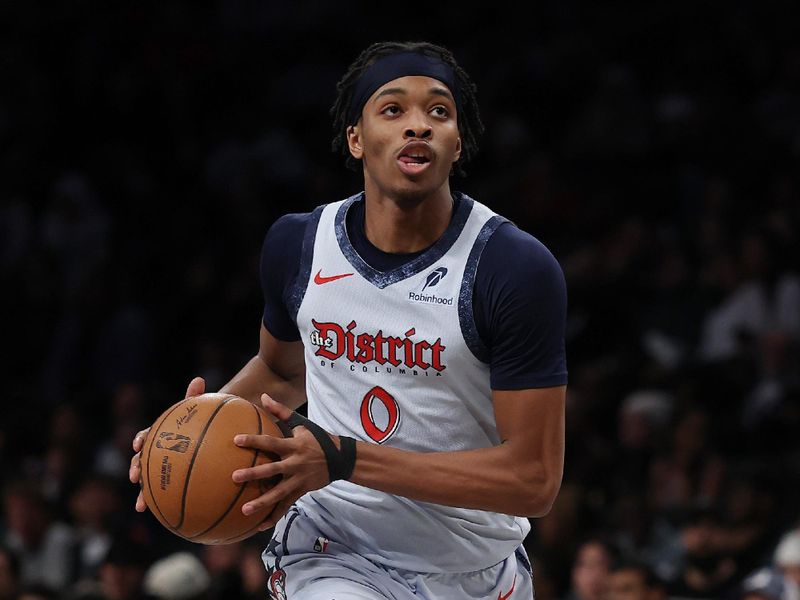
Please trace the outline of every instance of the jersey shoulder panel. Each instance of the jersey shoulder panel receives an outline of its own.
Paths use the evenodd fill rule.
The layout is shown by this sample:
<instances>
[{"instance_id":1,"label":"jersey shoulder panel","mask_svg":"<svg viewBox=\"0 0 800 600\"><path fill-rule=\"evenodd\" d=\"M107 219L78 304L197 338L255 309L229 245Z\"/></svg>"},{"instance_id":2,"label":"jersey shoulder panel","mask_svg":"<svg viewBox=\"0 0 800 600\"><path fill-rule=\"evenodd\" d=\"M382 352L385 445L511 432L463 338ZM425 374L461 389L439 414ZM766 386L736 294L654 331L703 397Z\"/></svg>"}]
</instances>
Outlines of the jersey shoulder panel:
<instances>
[{"instance_id":1,"label":"jersey shoulder panel","mask_svg":"<svg viewBox=\"0 0 800 600\"><path fill-rule=\"evenodd\" d=\"M475 320L482 339L488 347L493 389L518 389L566 384L566 361L564 343L567 295L563 272L558 262L548 248L532 235L510 223L498 228L486 245L478 269L475 297ZM508 256L514 256L513 269L509 266Z\"/></svg>"}]
</instances>

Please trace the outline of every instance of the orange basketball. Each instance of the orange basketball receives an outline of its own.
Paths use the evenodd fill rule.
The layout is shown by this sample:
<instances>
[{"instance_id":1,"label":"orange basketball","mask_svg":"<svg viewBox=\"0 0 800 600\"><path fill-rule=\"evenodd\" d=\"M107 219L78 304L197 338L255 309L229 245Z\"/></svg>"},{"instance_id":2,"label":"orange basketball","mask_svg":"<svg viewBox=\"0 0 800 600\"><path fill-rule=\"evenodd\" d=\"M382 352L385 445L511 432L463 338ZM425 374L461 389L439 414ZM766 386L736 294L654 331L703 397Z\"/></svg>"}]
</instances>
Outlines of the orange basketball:
<instances>
[{"instance_id":1,"label":"orange basketball","mask_svg":"<svg viewBox=\"0 0 800 600\"><path fill-rule=\"evenodd\" d=\"M234 470L266 463L278 459L261 451L235 446L233 439L236 434L265 434L282 437L281 432L261 408L237 396L220 393L208 393L180 401L165 411L152 426L145 441L141 457L141 481L145 502L157 519L172 532L190 541L205 544L224 544L236 542L255 533L259 525L272 512L273 506L246 517L240 510L243 504L258 497L278 481L257 481L240 484L233 481L231 476Z\"/></svg>"}]
</instances>

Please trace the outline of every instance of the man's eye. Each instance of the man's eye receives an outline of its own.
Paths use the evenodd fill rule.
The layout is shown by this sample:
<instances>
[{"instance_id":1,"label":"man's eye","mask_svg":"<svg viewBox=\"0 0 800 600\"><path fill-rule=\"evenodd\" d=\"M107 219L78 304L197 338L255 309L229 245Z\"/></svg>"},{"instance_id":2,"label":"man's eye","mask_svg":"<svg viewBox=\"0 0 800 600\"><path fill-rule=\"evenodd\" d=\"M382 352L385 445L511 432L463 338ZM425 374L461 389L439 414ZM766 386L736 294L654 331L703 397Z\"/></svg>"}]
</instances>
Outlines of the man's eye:
<instances>
[{"instance_id":1,"label":"man's eye","mask_svg":"<svg viewBox=\"0 0 800 600\"><path fill-rule=\"evenodd\" d=\"M395 115L399 113L400 111L399 107L395 105L389 105L382 110L381 113L391 115Z\"/></svg>"},{"instance_id":2,"label":"man's eye","mask_svg":"<svg viewBox=\"0 0 800 600\"><path fill-rule=\"evenodd\" d=\"M436 116L445 117L449 115L449 112L447 108L443 106L439 105L435 106L432 110Z\"/></svg>"}]
</instances>

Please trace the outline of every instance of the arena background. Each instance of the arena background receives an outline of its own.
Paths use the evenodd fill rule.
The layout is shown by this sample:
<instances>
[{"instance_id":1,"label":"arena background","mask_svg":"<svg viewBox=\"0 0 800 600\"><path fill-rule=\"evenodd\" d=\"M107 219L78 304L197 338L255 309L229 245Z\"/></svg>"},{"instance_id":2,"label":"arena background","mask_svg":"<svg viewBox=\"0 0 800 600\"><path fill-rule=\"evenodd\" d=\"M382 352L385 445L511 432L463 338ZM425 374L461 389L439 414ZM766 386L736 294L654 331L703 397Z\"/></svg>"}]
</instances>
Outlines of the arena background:
<instances>
[{"instance_id":1,"label":"arena background","mask_svg":"<svg viewBox=\"0 0 800 600\"><path fill-rule=\"evenodd\" d=\"M490 13L466 5L232 0L203 4L171 0L158 3L29 2L0 4L0 252L2 287L4 399L0 405L0 460L4 490L0 537L0 598L140 598L142 576L154 560L187 549L205 564L182 564L193 576L176 597L266 598L258 555L265 536L228 549L189 546L132 510L136 489L126 481L132 435L182 395L191 376L200 375L216 390L255 352L261 308L258 268L262 237L276 217L339 199L360 189L360 181L330 151L330 115L336 80L366 44L386 39L434 41L450 47L477 84L486 131L479 156L454 186L487 203L547 244L561 263L569 286L567 458L563 487L551 515L537 521L526 544L534 560L538 598L603 599L609 564L634 557L650 565L673 597L738 598L746 576L772 564L776 545L800 521L800 413L798 343L800 335L800 170L800 45L793 3L755 2L586 3L549 0L523 8L493 4ZM178 577L168 570L162 591Z\"/></svg>"}]
</instances>

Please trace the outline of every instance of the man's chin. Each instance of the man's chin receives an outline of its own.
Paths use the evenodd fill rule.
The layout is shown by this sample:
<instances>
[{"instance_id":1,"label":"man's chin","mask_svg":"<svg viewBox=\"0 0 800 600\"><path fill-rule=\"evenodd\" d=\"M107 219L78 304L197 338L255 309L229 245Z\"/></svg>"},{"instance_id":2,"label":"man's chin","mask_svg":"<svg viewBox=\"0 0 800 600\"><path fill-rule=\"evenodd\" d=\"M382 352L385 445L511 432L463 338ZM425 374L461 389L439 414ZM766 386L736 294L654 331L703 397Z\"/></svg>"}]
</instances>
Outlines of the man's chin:
<instances>
[{"instance_id":1,"label":"man's chin","mask_svg":"<svg viewBox=\"0 0 800 600\"><path fill-rule=\"evenodd\" d=\"M392 195L396 197L398 201L405 203L418 203L423 201L436 193L442 186L442 184L437 185L433 185L428 177L415 180L407 178L392 189Z\"/></svg>"}]
</instances>

